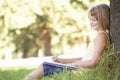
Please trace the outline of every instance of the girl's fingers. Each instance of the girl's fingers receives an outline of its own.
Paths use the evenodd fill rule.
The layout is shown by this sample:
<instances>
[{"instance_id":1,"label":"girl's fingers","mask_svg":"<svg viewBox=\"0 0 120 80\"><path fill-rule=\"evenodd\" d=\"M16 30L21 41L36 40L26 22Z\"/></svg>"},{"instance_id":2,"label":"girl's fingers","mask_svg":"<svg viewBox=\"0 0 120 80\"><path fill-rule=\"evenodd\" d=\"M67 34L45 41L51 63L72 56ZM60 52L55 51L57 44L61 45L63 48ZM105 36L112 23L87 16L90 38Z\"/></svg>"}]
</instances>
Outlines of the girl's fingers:
<instances>
[{"instance_id":1,"label":"girl's fingers","mask_svg":"<svg viewBox=\"0 0 120 80\"><path fill-rule=\"evenodd\" d=\"M54 56L53 58L52 56L52 60L55 62L59 61L58 60L58 57Z\"/></svg>"}]
</instances>

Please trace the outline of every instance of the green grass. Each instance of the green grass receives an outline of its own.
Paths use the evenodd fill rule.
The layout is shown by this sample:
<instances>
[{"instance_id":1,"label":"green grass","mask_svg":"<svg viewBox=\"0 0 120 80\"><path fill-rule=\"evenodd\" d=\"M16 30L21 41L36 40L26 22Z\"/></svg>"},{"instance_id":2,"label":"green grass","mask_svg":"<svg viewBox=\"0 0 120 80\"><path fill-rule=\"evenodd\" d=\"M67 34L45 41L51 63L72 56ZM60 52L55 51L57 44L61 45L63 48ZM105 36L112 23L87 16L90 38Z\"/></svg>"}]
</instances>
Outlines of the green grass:
<instances>
[{"instance_id":1,"label":"green grass","mask_svg":"<svg viewBox=\"0 0 120 80\"><path fill-rule=\"evenodd\" d=\"M15 68L16 67L9 67L11 68L7 67L3 68L4 67L0 68L0 80L22 80L25 76L26 75L34 69L35 68L31 68L21 67L23 68L19 67Z\"/></svg>"},{"instance_id":2,"label":"green grass","mask_svg":"<svg viewBox=\"0 0 120 80\"><path fill-rule=\"evenodd\" d=\"M46 77L45 77L41 80L120 80L120 60L116 57L118 56L115 56L113 49L110 48L109 50L105 52L103 56L102 56L100 61L98 65L95 69L91 69L81 68L77 71L75 72L66 71L66 70L58 74L53 75ZM26 67L8 67L4 68L0 68L0 80L22 80L25 76L26 75L31 72L34 68L35 67L28 67L30 68Z\"/></svg>"},{"instance_id":3,"label":"green grass","mask_svg":"<svg viewBox=\"0 0 120 80\"><path fill-rule=\"evenodd\" d=\"M107 51L104 52L103 56L102 56L100 61L96 68L93 69L81 68L77 71L75 72L77 73L72 73L68 71L58 74L48 77L47 77L42 80L120 80L120 59L118 59L118 57L114 54L114 50L110 47Z\"/></svg>"}]
</instances>

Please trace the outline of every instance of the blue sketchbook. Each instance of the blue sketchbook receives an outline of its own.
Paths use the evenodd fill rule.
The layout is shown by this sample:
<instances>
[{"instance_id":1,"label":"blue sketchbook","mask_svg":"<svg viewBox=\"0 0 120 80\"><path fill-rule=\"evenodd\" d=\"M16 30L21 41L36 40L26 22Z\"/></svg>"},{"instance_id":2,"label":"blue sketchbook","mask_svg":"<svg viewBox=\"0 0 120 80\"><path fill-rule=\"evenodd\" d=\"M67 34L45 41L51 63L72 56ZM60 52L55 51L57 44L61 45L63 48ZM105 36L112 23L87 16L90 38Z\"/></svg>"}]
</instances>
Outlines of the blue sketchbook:
<instances>
[{"instance_id":1,"label":"blue sketchbook","mask_svg":"<svg viewBox=\"0 0 120 80\"><path fill-rule=\"evenodd\" d=\"M44 62L44 64L51 66L58 67L65 68L73 70L76 70L77 68L78 67L66 64L59 63L51 62Z\"/></svg>"}]
</instances>

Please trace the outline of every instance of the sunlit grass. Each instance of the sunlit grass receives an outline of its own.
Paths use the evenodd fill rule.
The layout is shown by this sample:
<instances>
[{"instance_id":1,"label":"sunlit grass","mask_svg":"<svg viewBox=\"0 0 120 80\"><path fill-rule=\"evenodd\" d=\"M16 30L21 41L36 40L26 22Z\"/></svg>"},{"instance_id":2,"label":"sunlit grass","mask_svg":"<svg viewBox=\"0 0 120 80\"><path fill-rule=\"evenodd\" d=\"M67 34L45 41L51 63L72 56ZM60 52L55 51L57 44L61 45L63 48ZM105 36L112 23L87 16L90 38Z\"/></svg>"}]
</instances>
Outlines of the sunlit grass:
<instances>
[{"instance_id":1,"label":"sunlit grass","mask_svg":"<svg viewBox=\"0 0 120 80\"><path fill-rule=\"evenodd\" d=\"M109 50L105 52L100 61L97 67L93 69L80 68L76 71L75 72L67 71L66 70L58 74L53 75L45 77L44 76L42 80L119 80L120 78L120 70L119 65L120 67L120 62L118 58L117 60L117 56L115 56L113 49L110 48ZM38 66L20 66L18 67L12 66L10 67L0 67L0 80L23 80L24 77Z\"/></svg>"},{"instance_id":2,"label":"sunlit grass","mask_svg":"<svg viewBox=\"0 0 120 80\"><path fill-rule=\"evenodd\" d=\"M4 67L0 68L0 80L23 80L23 79L25 76L26 75L31 72L34 68L33 67L29 68L25 67L16 67L18 68L14 67L7 67L3 68Z\"/></svg>"},{"instance_id":3,"label":"sunlit grass","mask_svg":"<svg viewBox=\"0 0 120 80\"><path fill-rule=\"evenodd\" d=\"M67 71L59 74L51 75L53 76L43 78L43 80L119 80L120 78L120 70L119 65L120 67L120 62L116 55L115 56L114 52L112 48L109 48L104 54L101 58L101 59L97 67L93 69L81 68L77 71L75 73Z\"/></svg>"}]
</instances>

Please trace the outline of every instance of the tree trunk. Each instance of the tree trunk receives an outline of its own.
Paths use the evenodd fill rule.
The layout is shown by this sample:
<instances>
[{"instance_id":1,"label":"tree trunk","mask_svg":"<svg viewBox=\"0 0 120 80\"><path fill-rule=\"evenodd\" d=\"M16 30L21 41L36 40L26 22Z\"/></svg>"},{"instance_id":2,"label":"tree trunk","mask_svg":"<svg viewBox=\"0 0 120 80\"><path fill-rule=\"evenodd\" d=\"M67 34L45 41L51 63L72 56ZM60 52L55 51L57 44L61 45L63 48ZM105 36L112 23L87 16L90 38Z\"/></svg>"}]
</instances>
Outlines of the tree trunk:
<instances>
[{"instance_id":1,"label":"tree trunk","mask_svg":"<svg viewBox=\"0 0 120 80\"><path fill-rule=\"evenodd\" d=\"M120 3L120 0L110 0L110 13L111 13L111 16L110 16L110 35L111 35L111 40L114 46L114 48L116 53L120 53L119 51L120 51L120 4L119 4ZM119 55L119 54L118 54ZM120 56L119 57L120 57Z\"/></svg>"},{"instance_id":2,"label":"tree trunk","mask_svg":"<svg viewBox=\"0 0 120 80\"><path fill-rule=\"evenodd\" d=\"M27 58L28 56L28 51L29 50L25 49L24 48L22 58Z\"/></svg>"},{"instance_id":3,"label":"tree trunk","mask_svg":"<svg viewBox=\"0 0 120 80\"><path fill-rule=\"evenodd\" d=\"M41 37L42 40L44 45L44 56L51 56L52 55L51 50L51 38L49 30L46 26L45 24L44 26L40 27Z\"/></svg>"},{"instance_id":4,"label":"tree trunk","mask_svg":"<svg viewBox=\"0 0 120 80\"><path fill-rule=\"evenodd\" d=\"M38 57L39 48L38 47L34 54L34 57Z\"/></svg>"},{"instance_id":5,"label":"tree trunk","mask_svg":"<svg viewBox=\"0 0 120 80\"><path fill-rule=\"evenodd\" d=\"M51 56L52 55L51 50L50 40L44 40L44 55L47 56Z\"/></svg>"}]
</instances>

